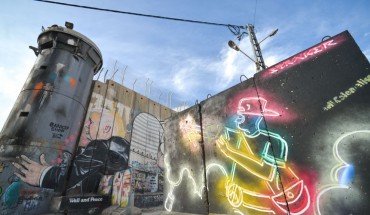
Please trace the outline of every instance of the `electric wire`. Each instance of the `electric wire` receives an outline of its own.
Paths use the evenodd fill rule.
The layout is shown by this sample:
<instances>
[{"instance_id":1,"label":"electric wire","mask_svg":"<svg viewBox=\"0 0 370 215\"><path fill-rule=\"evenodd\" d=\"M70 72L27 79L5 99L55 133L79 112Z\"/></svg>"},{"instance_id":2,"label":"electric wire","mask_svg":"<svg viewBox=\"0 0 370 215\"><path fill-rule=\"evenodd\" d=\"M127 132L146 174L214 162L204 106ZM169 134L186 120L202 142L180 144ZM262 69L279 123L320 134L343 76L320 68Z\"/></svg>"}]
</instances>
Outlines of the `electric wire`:
<instances>
[{"instance_id":1,"label":"electric wire","mask_svg":"<svg viewBox=\"0 0 370 215\"><path fill-rule=\"evenodd\" d=\"M72 4L59 2L46 0L33 0L39 2L48 3L66 6L82 8L87 9L102 11L109 12L124 14L131 15L146 17L153 18L170 20L175 21L190 22L188 23L204 24L209 25L226 27L233 26L241 28L245 27L243 26L228 24L218 23L202 21L186 19L177 18L169 17L154 15L145 14L132 12L122 11L109 9L103 8L94 7L82 5Z\"/></svg>"},{"instance_id":2,"label":"electric wire","mask_svg":"<svg viewBox=\"0 0 370 215\"><path fill-rule=\"evenodd\" d=\"M255 25L256 12L257 8L257 4L258 0L255 0L255 5L253 19L253 25Z\"/></svg>"}]
</instances>

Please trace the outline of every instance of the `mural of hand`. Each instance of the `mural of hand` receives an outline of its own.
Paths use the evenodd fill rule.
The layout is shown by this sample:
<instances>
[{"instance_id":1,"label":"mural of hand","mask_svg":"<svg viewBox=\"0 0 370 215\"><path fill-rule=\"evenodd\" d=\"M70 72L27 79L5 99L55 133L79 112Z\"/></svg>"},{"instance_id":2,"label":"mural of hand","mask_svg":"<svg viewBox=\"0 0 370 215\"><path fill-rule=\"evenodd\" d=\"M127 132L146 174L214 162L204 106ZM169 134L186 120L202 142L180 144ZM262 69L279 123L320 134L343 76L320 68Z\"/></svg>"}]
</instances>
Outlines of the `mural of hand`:
<instances>
[{"instance_id":1,"label":"mural of hand","mask_svg":"<svg viewBox=\"0 0 370 215\"><path fill-rule=\"evenodd\" d=\"M227 139L226 141L225 137L221 136L218 140L216 140L217 145L221 151L222 152L227 156L230 154L228 153L229 151L228 144L229 146Z\"/></svg>"},{"instance_id":2,"label":"mural of hand","mask_svg":"<svg viewBox=\"0 0 370 215\"><path fill-rule=\"evenodd\" d=\"M16 172L15 173L16 177L17 176L23 181L31 185L36 186L40 186L40 179L42 174L44 170L50 166L45 160L45 155L41 153L40 158L40 163L33 161L26 156L25 155L21 155L21 159L19 163L13 162L12 163L16 169L17 169L22 173Z\"/></svg>"}]
</instances>

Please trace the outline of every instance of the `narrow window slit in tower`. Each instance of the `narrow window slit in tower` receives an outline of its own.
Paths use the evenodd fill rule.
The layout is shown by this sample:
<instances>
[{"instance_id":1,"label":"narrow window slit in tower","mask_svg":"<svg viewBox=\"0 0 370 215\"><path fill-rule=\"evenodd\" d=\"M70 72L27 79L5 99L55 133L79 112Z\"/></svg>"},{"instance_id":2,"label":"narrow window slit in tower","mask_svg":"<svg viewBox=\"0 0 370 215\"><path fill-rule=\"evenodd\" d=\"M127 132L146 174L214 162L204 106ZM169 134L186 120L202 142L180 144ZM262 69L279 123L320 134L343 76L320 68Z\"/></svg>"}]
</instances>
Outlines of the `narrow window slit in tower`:
<instances>
[{"instance_id":1,"label":"narrow window slit in tower","mask_svg":"<svg viewBox=\"0 0 370 215\"><path fill-rule=\"evenodd\" d=\"M30 112L20 112L20 115L18 116L23 117L27 117L29 113Z\"/></svg>"}]
</instances>

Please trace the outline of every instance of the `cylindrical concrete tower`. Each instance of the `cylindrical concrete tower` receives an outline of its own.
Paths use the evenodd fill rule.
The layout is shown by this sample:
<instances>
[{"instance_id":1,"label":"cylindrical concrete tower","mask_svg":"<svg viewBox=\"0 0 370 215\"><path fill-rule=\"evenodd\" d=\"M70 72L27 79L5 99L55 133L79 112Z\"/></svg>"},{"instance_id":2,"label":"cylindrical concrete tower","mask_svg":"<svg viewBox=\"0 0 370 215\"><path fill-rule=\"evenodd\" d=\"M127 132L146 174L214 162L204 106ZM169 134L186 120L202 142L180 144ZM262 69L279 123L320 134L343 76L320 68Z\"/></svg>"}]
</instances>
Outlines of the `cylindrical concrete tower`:
<instances>
[{"instance_id":1,"label":"cylindrical concrete tower","mask_svg":"<svg viewBox=\"0 0 370 215\"><path fill-rule=\"evenodd\" d=\"M75 152L77 140L81 130L90 96L91 88L94 74L102 67L102 57L99 49L90 39L72 29L73 23L66 23L67 28L55 25L48 28L38 36L38 49L34 49L37 56L37 59L0 134L0 191L1 198L0 211L8 213L27 213L36 214L48 211L48 203L52 196L59 195L64 191L66 180L72 157ZM54 165L60 167L56 176L61 178L60 183L53 189L44 189L41 182L43 171Z\"/></svg>"}]
</instances>

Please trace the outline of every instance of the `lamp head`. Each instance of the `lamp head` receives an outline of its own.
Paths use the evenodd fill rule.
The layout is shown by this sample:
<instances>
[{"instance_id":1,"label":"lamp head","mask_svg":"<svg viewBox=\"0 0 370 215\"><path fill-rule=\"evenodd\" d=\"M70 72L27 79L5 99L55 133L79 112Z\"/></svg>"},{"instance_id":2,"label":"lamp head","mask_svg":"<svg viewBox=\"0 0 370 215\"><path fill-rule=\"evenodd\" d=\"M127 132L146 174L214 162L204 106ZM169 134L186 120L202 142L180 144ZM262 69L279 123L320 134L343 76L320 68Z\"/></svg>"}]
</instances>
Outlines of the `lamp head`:
<instances>
[{"instance_id":1,"label":"lamp head","mask_svg":"<svg viewBox=\"0 0 370 215\"><path fill-rule=\"evenodd\" d=\"M233 42L234 41L229 40L228 44L230 48L231 48L237 51L240 51L239 47Z\"/></svg>"},{"instance_id":2,"label":"lamp head","mask_svg":"<svg viewBox=\"0 0 370 215\"><path fill-rule=\"evenodd\" d=\"M269 36L271 37L275 35L278 31L278 29L274 30Z\"/></svg>"}]
</instances>

